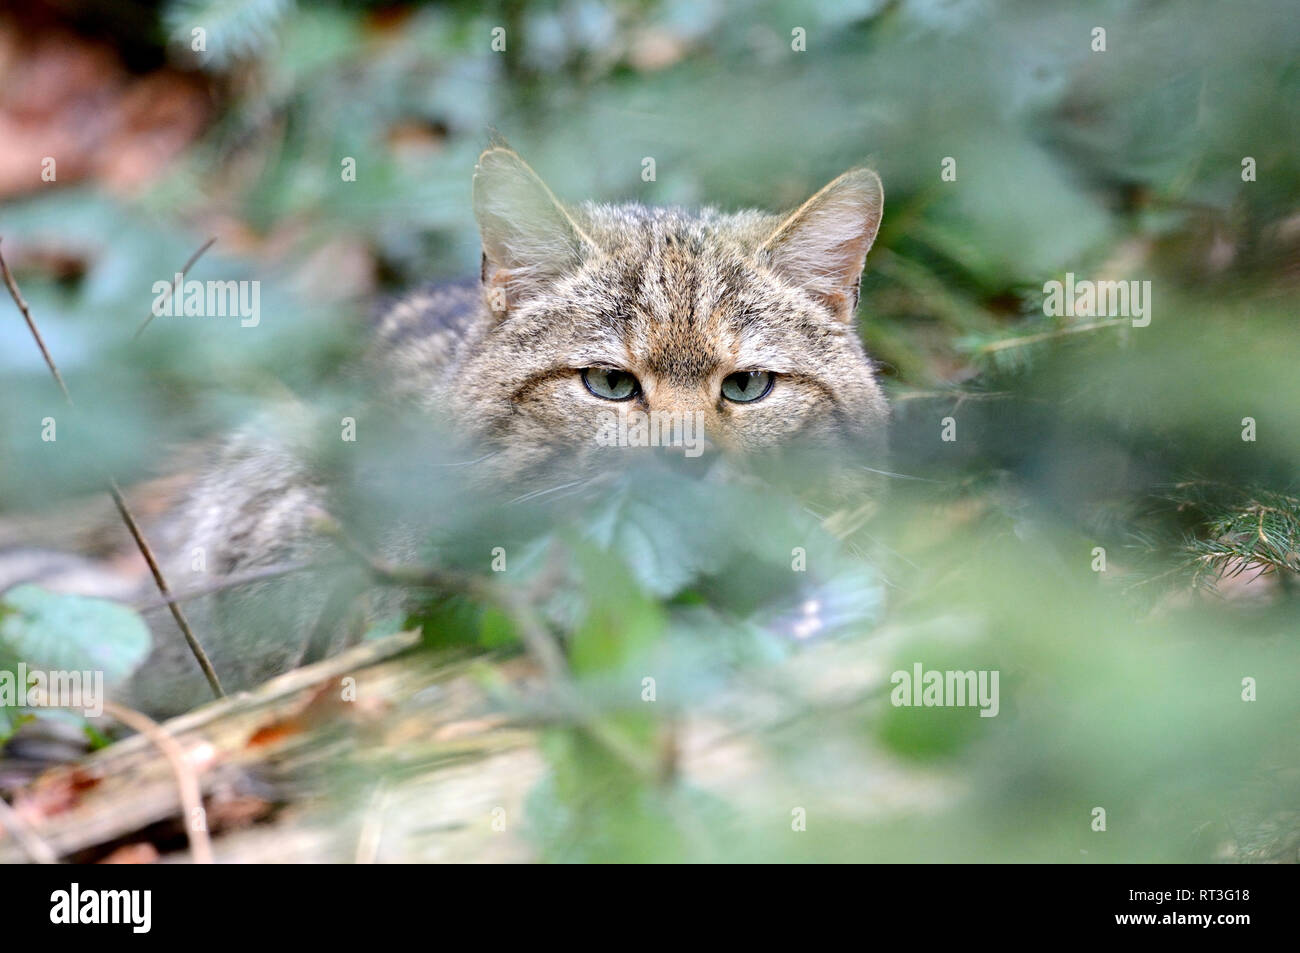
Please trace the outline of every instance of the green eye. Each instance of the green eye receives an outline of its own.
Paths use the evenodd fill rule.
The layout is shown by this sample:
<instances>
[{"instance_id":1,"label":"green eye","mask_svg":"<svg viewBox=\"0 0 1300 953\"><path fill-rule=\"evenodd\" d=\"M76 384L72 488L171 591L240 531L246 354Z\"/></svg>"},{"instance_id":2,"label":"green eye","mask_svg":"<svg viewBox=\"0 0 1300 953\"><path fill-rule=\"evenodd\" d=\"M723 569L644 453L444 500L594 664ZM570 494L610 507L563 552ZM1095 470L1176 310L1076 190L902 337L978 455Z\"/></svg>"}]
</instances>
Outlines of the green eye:
<instances>
[{"instance_id":1,"label":"green eye","mask_svg":"<svg viewBox=\"0 0 1300 953\"><path fill-rule=\"evenodd\" d=\"M631 398L639 392L639 384L634 376L624 371L609 368L591 367L582 370L581 375L584 384L593 395L604 399L620 401Z\"/></svg>"},{"instance_id":2,"label":"green eye","mask_svg":"<svg viewBox=\"0 0 1300 953\"><path fill-rule=\"evenodd\" d=\"M754 402L767 395L772 388L774 376L771 372L761 371L745 371L731 374L723 380L721 389L723 396L732 401L742 403Z\"/></svg>"}]
</instances>

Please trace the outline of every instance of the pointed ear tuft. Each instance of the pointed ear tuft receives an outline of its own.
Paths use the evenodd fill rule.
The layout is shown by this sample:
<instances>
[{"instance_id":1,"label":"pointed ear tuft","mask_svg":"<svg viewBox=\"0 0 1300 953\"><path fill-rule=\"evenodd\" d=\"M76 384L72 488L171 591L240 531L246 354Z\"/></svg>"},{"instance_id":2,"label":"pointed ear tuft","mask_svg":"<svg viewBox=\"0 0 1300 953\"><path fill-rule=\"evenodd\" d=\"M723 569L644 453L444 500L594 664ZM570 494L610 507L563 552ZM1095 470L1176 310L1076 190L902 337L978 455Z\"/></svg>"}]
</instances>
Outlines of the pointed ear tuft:
<instances>
[{"instance_id":1,"label":"pointed ear tuft","mask_svg":"<svg viewBox=\"0 0 1300 953\"><path fill-rule=\"evenodd\" d=\"M494 144L481 154L473 178L473 204L483 243L483 284L493 310L502 315L545 288L580 263L591 242L533 170L510 148Z\"/></svg>"},{"instance_id":2,"label":"pointed ear tuft","mask_svg":"<svg viewBox=\"0 0 1300 953\"><path fill-rule=\"evenodd\" d=\"M859 284L866 256L876 237L883 213L883 186L875 172L861 168L848 171L824 187L787 218L759 248L758 258L774 271L804 289L841 321L852 322L857 306Z\"/></svg>"}]
</instances>

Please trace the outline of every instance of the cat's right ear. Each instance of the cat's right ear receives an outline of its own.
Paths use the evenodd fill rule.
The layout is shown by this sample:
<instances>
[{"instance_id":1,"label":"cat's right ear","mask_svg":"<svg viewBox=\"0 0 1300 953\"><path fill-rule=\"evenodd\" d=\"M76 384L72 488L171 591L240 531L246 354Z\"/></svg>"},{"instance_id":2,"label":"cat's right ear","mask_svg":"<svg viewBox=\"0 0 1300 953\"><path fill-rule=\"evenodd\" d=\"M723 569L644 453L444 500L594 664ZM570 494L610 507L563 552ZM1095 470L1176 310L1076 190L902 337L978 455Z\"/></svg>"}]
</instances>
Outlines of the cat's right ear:
<instances>
[{"instance_id":1,"label":"cat's right ear","mask_svg":"<svg viewBox=\"0 0 1300 953\"><path fill-rule=\"evenodd\" d=\"M494 145L480 155L473 180L473 204L483 243L482 281L490 308L501 317L578 266L590 241L535 172L513 150Z\"/></svg>"}]
</instances>

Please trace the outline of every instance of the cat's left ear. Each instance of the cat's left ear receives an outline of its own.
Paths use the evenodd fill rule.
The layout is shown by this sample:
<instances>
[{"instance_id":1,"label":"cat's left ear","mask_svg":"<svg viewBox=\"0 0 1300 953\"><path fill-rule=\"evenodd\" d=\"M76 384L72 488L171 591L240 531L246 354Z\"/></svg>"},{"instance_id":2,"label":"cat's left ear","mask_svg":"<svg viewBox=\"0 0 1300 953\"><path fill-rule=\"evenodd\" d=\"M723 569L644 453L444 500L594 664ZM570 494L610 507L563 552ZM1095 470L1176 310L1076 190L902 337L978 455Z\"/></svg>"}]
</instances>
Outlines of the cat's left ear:
<instances>
[{"instance_id":1,"label":"cat's left ear","mask_svg":"<svg viewBox=\"0 0 1300 953\"><path fill-rule=\"evenodd\" d=\"M866 256L876 237L883 213L883 187L877 174L869 169L859 168L846 172L824 187L781 223L758 249L759 260L776 272L804 289L842 321L852 322L858 303L859 287Z\"/></svg>"}]
</instances>

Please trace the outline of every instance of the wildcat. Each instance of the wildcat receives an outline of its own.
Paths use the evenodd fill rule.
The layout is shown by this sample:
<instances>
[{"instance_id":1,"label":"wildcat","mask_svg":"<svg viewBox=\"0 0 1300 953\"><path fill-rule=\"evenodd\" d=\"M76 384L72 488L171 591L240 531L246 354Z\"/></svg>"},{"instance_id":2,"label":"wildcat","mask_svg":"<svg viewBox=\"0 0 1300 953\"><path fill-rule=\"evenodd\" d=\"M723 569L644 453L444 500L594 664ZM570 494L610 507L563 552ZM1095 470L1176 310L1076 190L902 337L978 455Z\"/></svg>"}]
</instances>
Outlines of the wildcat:
<instances>
[{"instance_id":1,"label":"wildcat","mask_svg":"<svg viewBox=\"0 0 1300 953\"><path fill-rule=\"evenodd\" d=\"M884 196L878 176L865 168L845 172L788 216L588 203L565 208L519 156L504 147L483 152L474 177L474 208L484 243L480 285L417 295L397 305L379 325L379 363L389 366L427 409L448 413L484 443L505 449L489 464L501 478L522 482L564 456L567 468L590 466L600 449L592 437L613 401L630 401L650 412L702 413L709 438L720 455L737 457L797 439L822 444L881 442L888 412L854 325L860 276L880 223Z\"/></svg>"},{"instance_id":2,"label":"wildcat","mask_svg":"<svg viewBox=\"0 0 1300 953\"><path fill-rule=\"evenodd\" d=\"M408 421L447 420L461 437L481 449L474 478L523 491L555 477L594 478L609 466L611 450L595 438L613 407L630 406L648 412L697 415L709 445L695 465L706 474L734 476L769 451L798 443L835 457L884 452L887 406L854 325L861 271L882 219L883 193L879 178L866 168L845 172L788 215L587 203L564 206L515 151L493 144L478 158L472 200L484 247L479 281L420 289L381 313L363 366L387 406L401 407ZM267 413L270 426L246 428L220 445L176 505L151 529L174 589L188 589L197 554L204 564L203 582L320 558L319 514L332 508L331 490L298 439L293 408L277 408ZM346 636L335 630L348 601L305 573L234 588L185 603L193 625L227 691L244 688L341 647ZM155 635L155 651L126 688L127 701L158 715L179 712L206 698L207 689L172 618L160 606L147 614ZM387 554L408 557L415 547L388 539Z\"/></svg>"}]
</instances>

